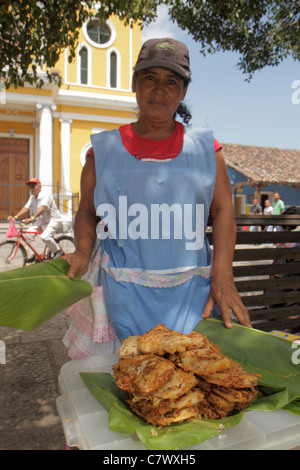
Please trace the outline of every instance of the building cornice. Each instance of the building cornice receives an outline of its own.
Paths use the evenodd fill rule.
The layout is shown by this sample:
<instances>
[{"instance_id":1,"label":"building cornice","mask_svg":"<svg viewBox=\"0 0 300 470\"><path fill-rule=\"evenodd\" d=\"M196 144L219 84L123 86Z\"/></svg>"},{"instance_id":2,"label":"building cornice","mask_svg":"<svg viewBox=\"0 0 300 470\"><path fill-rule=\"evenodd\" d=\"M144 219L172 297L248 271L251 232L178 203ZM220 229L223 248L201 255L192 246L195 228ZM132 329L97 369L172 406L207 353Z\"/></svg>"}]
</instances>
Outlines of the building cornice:
<instances>
[{"instance_id":1,"label":"building cornice","mask_svg":"<svg viewBox=\"0 0 300 470\"><path fill-rule=\"evenodd\" d=\"M82 113L62 112L54 112L53 117L61 120L84 121L88 121L98 123L126 124L130 124L137 117L133 114L131 118L129 117L109 116L107 115L87 114Z\"/></svg>"},{"instance_id":2,"label":"building cornice","mask_svg":"<svg viewBox=\"0 0 300 470\"><path fill-rule=\"evenodd\" d=\"M18 93L10 92L6 93L6 102L0 107L13 106L30 109L35 108L38 103L42 103L46 105L64 105L107 109L111 110L132 112L136 111L136 102L135 97L110 94L99 93L70 90L61 90L54 96L26 93Z\"/></svg>"},{"instance_id":3,"label":"building cornice","mask_svg":"<svg viewBox=\"0 0 300 470\"><path fill-rule=\"evenodd\" d=\"M19 93L9 92L7 93L6 94L6 103L1 107L5 107L7 105L21 106L25 106L29 108L36 107L37 103L41 103L41 102L48 105L52 105L56 103L52 96L42 95L36 94Z\"/></svg>"},{"instance_id":4,"label":"building cornice","mask_svg":"<svg viewBox=\"0 0 300 470\"><path fill-rule=\"evenodd\" d=\"M137 106L135 97L115 95L111 94L98 93L77 91L73 90L66 90L60 89L55 99L55 103L59 105L67 105L87 107L91 107L124 111L135 111Z\"/></svg>"}]
</instances>

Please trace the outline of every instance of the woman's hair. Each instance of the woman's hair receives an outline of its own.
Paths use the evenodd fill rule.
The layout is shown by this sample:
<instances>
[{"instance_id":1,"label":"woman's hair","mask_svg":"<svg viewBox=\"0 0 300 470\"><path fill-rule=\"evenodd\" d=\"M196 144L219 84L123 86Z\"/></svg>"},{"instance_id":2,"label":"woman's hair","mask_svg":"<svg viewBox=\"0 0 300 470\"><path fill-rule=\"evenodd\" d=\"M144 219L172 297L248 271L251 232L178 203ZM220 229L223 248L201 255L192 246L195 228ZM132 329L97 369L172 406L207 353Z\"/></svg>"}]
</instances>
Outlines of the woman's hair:
<instances>
[{"instance_id":1,"label":"woman's hair","mask_svg":"<svg viewBox=\"0 0 300 470\"><path fill-rule=\"evenodd\" d=\"M181 102L174 116L174 118L175 118L177 114L182 118L184 124L189 125L189 121L191 120L192 116L189 110L185 104Z\"/></svg>"},{"instance_id":2,"label":"woman's hair","mask_svg":"<svg viewBox=\"0 0 300 470\"><path fill-rule=\"evenodd\" d=\"M189 122L191 120L192 116L188 108L184 103L180 103L180 104L174 116L174 120L177 114L182 118L184 125L185 123L188 127L190 125ZM191 82L190 78L189 80L184 80L183 85L185 89L189 84Z\"/></svg>"}]
</instances>

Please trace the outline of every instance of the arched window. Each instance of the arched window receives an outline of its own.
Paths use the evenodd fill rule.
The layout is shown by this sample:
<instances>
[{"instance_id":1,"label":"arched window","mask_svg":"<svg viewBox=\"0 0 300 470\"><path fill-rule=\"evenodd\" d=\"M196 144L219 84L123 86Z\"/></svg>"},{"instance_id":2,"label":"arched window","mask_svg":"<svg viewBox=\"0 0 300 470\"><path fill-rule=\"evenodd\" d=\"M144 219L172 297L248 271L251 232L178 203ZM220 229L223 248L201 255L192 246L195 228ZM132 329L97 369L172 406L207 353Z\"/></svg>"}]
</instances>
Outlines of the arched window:
<instances>
[{"instance_id":1,"label":"arched window","mask_svg":"<svg viewBox=\"0 0 300 470\"><path fill-rule=\"evenodd\" d=\"M87 84L88 82L88 52L86 47L82 47L80 51L80 83L83 84Z\"/></svg>"},{"instance_id":2,"label":"arched window","mask_svg":"<svg viewBox=\"0 0 300 470\"><path fill-rule=\"evenodd\" d=\"M115 88L117 87L117 56L115 52L113 51L110 55L110 87Z\"/></svg>"}]
</instances>

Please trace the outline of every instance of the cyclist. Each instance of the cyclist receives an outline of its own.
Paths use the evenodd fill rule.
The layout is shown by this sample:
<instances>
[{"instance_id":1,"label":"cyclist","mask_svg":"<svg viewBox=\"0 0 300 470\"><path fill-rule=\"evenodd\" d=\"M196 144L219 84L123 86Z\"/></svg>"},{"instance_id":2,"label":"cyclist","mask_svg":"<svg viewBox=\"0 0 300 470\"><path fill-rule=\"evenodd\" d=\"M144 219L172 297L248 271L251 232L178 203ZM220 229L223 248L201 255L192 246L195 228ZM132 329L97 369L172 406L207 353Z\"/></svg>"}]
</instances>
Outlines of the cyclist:
<instances>
[{"instance_id":1,"label":"cyclist","mask_svg":"<svg viewBox=\"0 0 300 470\"><path fill-rule=\"evenodd\" d=\"M27 202L14 217L10 216L6 219L10 221L13 217L15 220L22 219L24 220L25 224L32 224L32 231L41 231L41 239L50 250L54 258L58 258L63 254L59 246L56 242L53 237L55 233L59 233L63 231L63 220L61 215L51 194L42 191L42 185L39 179L33 178L24 183L30 187L31 196Z\"/></svg>"}]
</instances>

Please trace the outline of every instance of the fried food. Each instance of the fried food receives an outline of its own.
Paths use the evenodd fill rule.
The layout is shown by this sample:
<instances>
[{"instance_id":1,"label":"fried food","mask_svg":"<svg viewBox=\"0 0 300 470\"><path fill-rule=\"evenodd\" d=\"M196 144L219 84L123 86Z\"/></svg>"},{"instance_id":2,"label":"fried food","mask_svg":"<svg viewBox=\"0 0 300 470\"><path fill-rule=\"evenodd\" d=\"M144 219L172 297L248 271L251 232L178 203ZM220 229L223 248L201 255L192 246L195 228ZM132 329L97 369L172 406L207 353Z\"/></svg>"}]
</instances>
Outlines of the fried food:
<instances>
[{"instance_id":1,"label":"fried food","mask_svg":"<svg viewBox=\"0 0 300 470\"><path fill-rule=\"evenodd\" d=\"M170 361L162 357L153 355L140 355L130 358L123 359L113 368L116 378L116 383L118 387L127 392L136 394L138 396L146 396L151 394L154 397L171 399L175 399L188 391L197 385L197 378L192 374L175 368L175 365Z\"/></svg>"},{"instance_id":2,"label":"fried food","mask_svg":"<svg viewBox=\"0 0 300 470\"><path fill-rule=\"evenodd\" d=\"M199 412L202 417L209 419L214 419L212 420L220 419L220 415L218 414L217 410L215 410L213 406L212 406L208 403L204 401L205 402L200 403L198 407L199 408Z\"/></svg>"},{"instance_id":3,"label":"fried food","mask_svg":"<svg viewBox=\"0 0 300 470\"><path fill-rule=\"evenodd\" d=\"M167 399L153 398L153 400L148 397L137 397L133 395L128 395L128 403L140 409L140 412L146 415L151 416L152 414L157 415L163 415L172 411L175 409L179 409L197 406L199 402L203 401L206 394L197 387L193 389L175 399Z\"/></svg>"},{"instance_id":4,"label":"fried food","mask_svg":"<svg viewBox=\"0 0 300 470\"><path fill-rule=\"evenodd\" d=\"M188 336L169 329L160 324L143 335L139 336L131 336L125 339L119 351L120 360L113 368L116 378L116 383L118 387L126 392L127 402L132 411L149 423L155 426L168 426L172 424L188 420L205 418L214 419L223 418L236 411L245 409L257 394L257 376L246 372L241 365L222 354L220 347L210 342L206 336L192 331Z\"/></svg>"},{"instance_id":5,"label":"fried food","mask_svg":"<svg viewBox=\"0 0 300 470\"><path fill-rule=\"evenodd\" d=\"M244 389L229 388L209 383L202 379L198 379L198 387L204 392L205 396L201 407L203 416L210 419L213 415L217 417L211 419L223 418L227 416L230 412L245 409L256 396L257 392L256 388L254 387L248 389L244 388Z\"/></svg>"},{"instance_id":6,"label":"fried food","mask_svg":"<svg viewBox=\"0 0 300 470\"><path fill-rule=\"evenodd\" d=\"M202 335L196 335L188 336L166 328L164 325L160 324L154 328L150 330L139 338L138 345L139 350L144 354L150 354L165 355L166 353L173 354L176 352L180 352L199 344L203 342L203 338Z\"/></svg>"},{"instance_id":7,"label":"fried food","mask_svg":"<svg viewBox=\"0 0 300 470\"><path fill-rule=\"evenodd\" d=\"M190 390L197 385L197 380L193 373L187 373L179 369L175 369L174 373L166 384L160 388L159 388L152 394L157 397L169 399L171 400L176 399L182 395Z\"/></svg>"},{"instance_id":8,"label":"fried food","mask_svg":"<svg viewBox=\"0 0 300 470\"><path fill-rule=\"evenodd\" d=\"M141 354L138 347L138 343L140 336L128 336L123 342L119 350L119 354L120 358L127 357L135 356Z\"/></svg>"},{"instance_id":9,"label":"fried food","mask_svg":"<svg viewBox=\"0 0 300 470\"><path fill-rule=\"evenodd\" d=\"M177 366L180 367L186 371L190 371L196 374L201 375L208 375L213 374L217 372L223 371L229 368L232 362L230 359L217 352L213 349L208 347L186 351L172 356L171 355L170 360L175 362Z\"/></svg>"},{"instance_id":10,"label":"fried food","mask_svg":"<svg viewBox=\"0 0 300 470\"><path fill-rule=\"evenodd\" d=\"M154 392L168 383L175 371L175 365L163 357L152 355L140 355L129 358L122 359L117 365L112 367L117 378L116 383L119 388L126 391L143 395L148 395Z\"/></svg>"},{"instance_id":11,"label":"fried food","mask_svg":"<svg viewBox=\"0 0 300 470\"><path fill-rule=\"evenodd\" d=\"M210 375L208 374L198 374L201 375L205 375L205 380L210 383L218 385L222 385L226 387L230 387L240 389L254 387L257 383L257 376L254 374L248 374L239 364L232 361L230 368L222 371L218 371Z\"/></svg>"},{"instance_id":12,"label":"fried food","mask_svg":"<svg viewBox=\"0 0 300 470\"><path fill-rule=\"evenodd\" d=\"M149 414L144 414L135 404L130 406L129 402L130 407L131 407L132 411L142 418L147 422L155 426L168 426L177 422L182 422L187 420L196 419L201 419L198 406L191 407L179 409L175 409L170 412L163 415L153 413Z\"/></svg>"},{"instance_id":13,"label":"fried food","mask_svg":"<svg viewBox=\"0 0 300 470\"><path fill-rule=\"evenodd\" d=\"M208 394L212 393L216 394L230 403L247 403L251 400L254 399L257 393L255 387L248 388L242 389L231 388L225 387L221 385L220 386L208 383L203 380L198 378L198 386L204 393Z\"/></svg>"}]
</instances>

